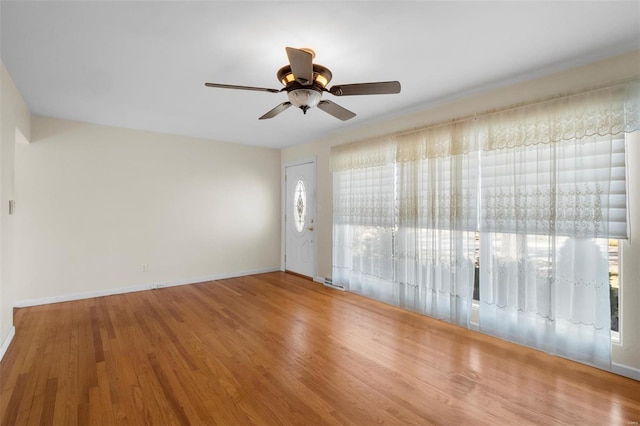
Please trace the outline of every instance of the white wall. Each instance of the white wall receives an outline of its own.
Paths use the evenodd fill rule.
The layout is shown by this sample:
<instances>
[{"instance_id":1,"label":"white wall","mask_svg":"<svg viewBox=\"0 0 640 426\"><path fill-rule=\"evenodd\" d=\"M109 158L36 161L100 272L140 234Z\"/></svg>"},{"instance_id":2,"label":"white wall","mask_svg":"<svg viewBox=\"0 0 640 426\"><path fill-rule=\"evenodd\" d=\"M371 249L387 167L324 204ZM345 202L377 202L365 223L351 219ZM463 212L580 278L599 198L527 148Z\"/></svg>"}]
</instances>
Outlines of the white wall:
<instances>
[{"instance_id":1,"label":"white wall","mask_svg":"<svg viewBox=\"0 0 640 426\"><path fill-rule=\"evenodd\" d=\"M16 304L25 305L77 295L99 294L160 284L185 283L250 272L279 269L280 237L280 153L276 150L67 121L33 116L31 144L18 146L16 153L16 196L19 208L16 223L15 268Z\"/></svg>"},{"instance_id":2,"label":"white wall","mask_svg":"<svg viewBox=\"0 0 640 426\"><path fill-rule=\"evenodd\" d=\"M9 200L14 199L14 169L16 136L29 138L30 132L30 114L22 98L3 64L0 61L0 242L0 359L3 355L4 343L8 343L7 338L11 335L13 328L12 314L15 297L14 291L13 268L14 224L16 216L9 216L8 211Z\"/></svg>"},{"instance_id":3,"label":"white wall","mask_svg":"<svg viewBox=\"0 0 640 426\"><path fill-rule=\"evenodd\" d=\"M386 121L380 122L308 143L282 149L282 164L301 158L317 157L317 264L318 278L332 277L332 177L329 167L331 147L342 144L424 126L446 120L458 118L494 109L618 81L640 75L640 51L635 51L591 64L528 81L469 95L462 95ZM640 304L640 269L638 260L640 251L640 228L640 219L639 196L637 186L629 206L634 231L630 240L624 244L622 261L624 265L622 280L627 283L624 291L622 346L614 346L614 361L636 370L635 374L640 380L640 315L637 308ZM637 149L630 153L629 159L630 177L637 176L640 163L640 154ZM384 102L382 96L375 101Z\"/></svg>"}]
</instances>

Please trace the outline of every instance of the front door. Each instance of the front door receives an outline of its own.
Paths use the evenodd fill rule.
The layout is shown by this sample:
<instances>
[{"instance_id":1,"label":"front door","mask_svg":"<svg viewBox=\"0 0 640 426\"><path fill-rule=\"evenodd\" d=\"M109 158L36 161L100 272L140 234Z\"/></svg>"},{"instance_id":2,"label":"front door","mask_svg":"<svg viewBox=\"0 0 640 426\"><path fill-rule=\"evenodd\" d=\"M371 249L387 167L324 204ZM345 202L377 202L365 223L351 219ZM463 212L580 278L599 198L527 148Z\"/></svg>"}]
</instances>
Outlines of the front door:
<instances>
[{"instance_id":1,"label":"front door","mask_svg":"<svg viewBox=\"0 0 640 426\"><path fill-rule=\"evenodd\" d=\"M315 200L315 161L301 164L285 167L285 191L285 270L313 278L315 265L315 215L316 211Z\"/></svg>"}]
</instances>

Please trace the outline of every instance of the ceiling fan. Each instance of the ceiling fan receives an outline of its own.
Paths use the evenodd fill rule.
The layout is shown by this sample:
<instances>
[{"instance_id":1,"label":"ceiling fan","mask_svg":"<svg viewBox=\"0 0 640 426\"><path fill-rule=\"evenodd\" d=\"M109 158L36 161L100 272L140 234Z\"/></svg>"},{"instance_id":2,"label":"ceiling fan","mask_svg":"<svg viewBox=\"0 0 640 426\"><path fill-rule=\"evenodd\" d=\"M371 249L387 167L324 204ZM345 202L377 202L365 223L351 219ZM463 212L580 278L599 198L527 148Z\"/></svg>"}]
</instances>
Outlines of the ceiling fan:
<instances>
[{"instance_id":1,"label":"ceiling fan","mask_svg":"<svg viewBox=\"0 0 640 426\"><path fill-rule=\"evenodd\" d=\"M335 85L327 90L326 86L332 78L331 70L321 65L312 63L316 52L306 48L299 49L286 47L289 63L278 70L277 77L284 87L279 89L212 83L205 83L206 87L258 91L277 93L287 91L288 99L263 115L259 119L270 119L292 106L298 107L306 114L307 110L315 106L327 113L343 121L353 118L356 114L331 101L321 99L323 92L328 92L335 96L369 95L380 94L393 94L401 92L401 84L397 81L348 84L344 85Z\"/></svg>"}]
</instances>

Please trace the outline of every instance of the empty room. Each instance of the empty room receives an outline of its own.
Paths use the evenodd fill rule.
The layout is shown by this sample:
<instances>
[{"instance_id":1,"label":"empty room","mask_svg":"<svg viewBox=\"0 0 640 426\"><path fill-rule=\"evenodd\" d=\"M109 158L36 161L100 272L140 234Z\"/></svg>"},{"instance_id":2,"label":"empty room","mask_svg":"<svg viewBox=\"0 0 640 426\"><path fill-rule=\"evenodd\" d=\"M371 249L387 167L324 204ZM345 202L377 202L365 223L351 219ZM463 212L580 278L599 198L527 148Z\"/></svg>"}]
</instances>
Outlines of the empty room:
<instances>
[{"instance_id":1,"label":"empty room","mask_svg":"<svg viewBox=\"0 0 640 426\"><path fill-rule=\"evenodd\" d=\"M0 425L251 425L479 425L638 425L640 418L640 3L635 1L0 1Z\"/></svg>"}]
</instances>

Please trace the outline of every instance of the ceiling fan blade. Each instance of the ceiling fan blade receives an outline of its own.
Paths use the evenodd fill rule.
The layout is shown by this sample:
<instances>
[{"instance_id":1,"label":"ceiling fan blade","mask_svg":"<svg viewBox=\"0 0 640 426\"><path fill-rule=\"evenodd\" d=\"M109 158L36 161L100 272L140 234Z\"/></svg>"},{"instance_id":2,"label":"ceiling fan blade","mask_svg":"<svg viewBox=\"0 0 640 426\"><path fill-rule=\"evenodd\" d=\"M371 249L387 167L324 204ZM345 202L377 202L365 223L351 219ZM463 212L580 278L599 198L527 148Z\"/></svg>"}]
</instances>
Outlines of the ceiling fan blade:
<instances>
[{"instance_id":1,"label":"ceiling fan blade","mask_svg":"<svg viewBox=\"0 0 640 426\"><path fill-rule=\"evenodd\" d=\"M268 119L272 118L289 108L292 104L290 104L292 103L287 101L280 104L260 117L259 116L259 120Z\"/></svg>"},{"instance_id":2,"label":"ceiling fan blade","mask_svg":"<svg viewBox=\"0 0 640 426\"><path fill-rule=\"evenodd\" d=\"M322 100L317 106L318 108L331 115L343 121L348 120L356 116L356 114L337 104L333 102L326 100Z\"/></svg>"},{"instance_id":3,"label":"ceiling fan blade","mask_svg":"<svg viewBox=\"0 0 640 426\"><path fill-rule=\"evenodd\" d=\"M225 84L209 83L205 83L206 87L218 88L233 89L244 90L257 91L261 91L273 93L280 93L282 90L275 89L247 86L231 85Z\"/></svg>"},{"instance_id":4,"label":"ceiling fan blade","mask_svg":"<svg viewBox=\"0 0 640 426\"><path fill-rule=\"evenodd\" d=\"M309 52L304 50L286 47L286 50L292 73L300 85L311 85L313 82L313 55Z\"/></svg>"},{"instance_id":5,"label":"ceiling fan blade","mask_svg":"<svg viewBox=\"0 0 640 426\"><path fill-rule=\"evenodd\" d=\"M364 95L385 94L395 94L400 92L401 86L398 81L390 81L386 82L363 83L340 85L335 85L330 88L329 92L336 96Z\"/></svg>"}]
</instances>

